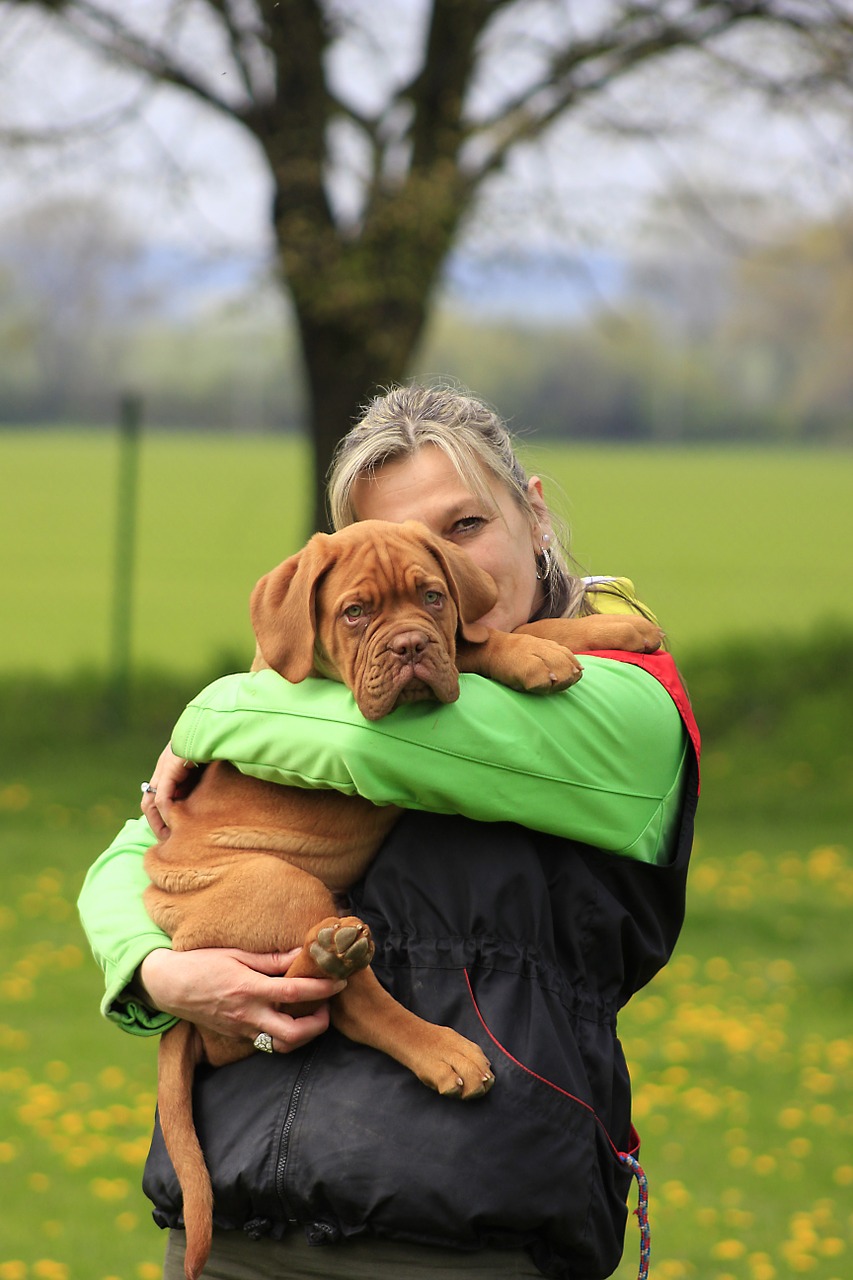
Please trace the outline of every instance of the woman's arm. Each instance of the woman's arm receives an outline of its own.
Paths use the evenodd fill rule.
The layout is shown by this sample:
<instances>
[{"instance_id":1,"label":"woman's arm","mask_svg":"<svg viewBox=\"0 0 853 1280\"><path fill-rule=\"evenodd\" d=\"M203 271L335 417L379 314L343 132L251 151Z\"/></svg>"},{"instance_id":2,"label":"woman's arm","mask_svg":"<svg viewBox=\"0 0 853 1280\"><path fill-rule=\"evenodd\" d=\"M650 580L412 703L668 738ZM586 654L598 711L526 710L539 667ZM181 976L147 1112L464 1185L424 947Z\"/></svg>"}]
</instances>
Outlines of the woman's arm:
<instances>
[{"instance_id":1,"label":"woman's arm","mask_svg":"<svg viewBox=\"0 0 853 1280\"><path fill-rule=\"evenodd\" d=\"M203 692L182 716L173 738L178 751L195 760L230 759L249 773L282 783L357 792L376 803L459 814L483 821L507 820L581 841L650 863L668 860L680 811L687 741L676 706L659 682L634 666L604 659L586 658L583 680L565 692L545 699L512 691L475 676L462 676L459 702L451 705L420 704L399 709L382 722L366 722L345 687L320 679L292 686L271 671L223 678ZM103 1011L127 1029L144 1035L164 1029L173 1019L150 1009L140 993L138 969L147 955L159 954L147 967L168 965L173 982L148 993L152 1003L187 1016L181 993L187 989L186 960L161 955L169 941L150 922L140 896L147 882L142 857L155 837L142 819L129 824L89 872L79 902L83 924L108 979Z\"/></svg>"},{"instance_id":2,"label":"woman's arm","mask_svg":"<svg viewBox=\"0 0 853 1280\"><path fill-rule=\"evenodd\" d=\"M228 948L173 953L169 937L152 923L141 897L149 882L143 864L144 854L156 838L144 818L129 822L89 870L78 900L81 919L95 957L105 972L106 987L100 1011L132 1035L160 1034L181 1017L221 1034L253 1038L260 1030L272 1035L276 1050L284 1052L300 1047L328 1027L328 1010L325 1003L314 1013L296 1019L279 1011L278 1005L330 999L345 984L324 979L290 979L285 975L296 953L259 955Z\"/></svg>"},{"instance_id":3,"label":"woman's arm","mask_svg":"<svg viewBox=\"0 0 853 1280\"><path fill-rule=\"evenodd\" d=\"M632 664L585 656L583 679L569 690L546 698L516 692L476 676L461 676L459 701L447 706L425 703L403 707L377 723L363 719L347 689L328 680L310 679L293 686L271 671L225 677L207 688L185 711L173 734L174 750L196 761L228 759L246 773L280 783L360 794L373 802L442 813L457 813L481 821L511 821L652 863L666 859L666 836L677 818L681 797L679 787L687 750L685 732L675 704L659 682Z\"/></svg>"}]
</instances>

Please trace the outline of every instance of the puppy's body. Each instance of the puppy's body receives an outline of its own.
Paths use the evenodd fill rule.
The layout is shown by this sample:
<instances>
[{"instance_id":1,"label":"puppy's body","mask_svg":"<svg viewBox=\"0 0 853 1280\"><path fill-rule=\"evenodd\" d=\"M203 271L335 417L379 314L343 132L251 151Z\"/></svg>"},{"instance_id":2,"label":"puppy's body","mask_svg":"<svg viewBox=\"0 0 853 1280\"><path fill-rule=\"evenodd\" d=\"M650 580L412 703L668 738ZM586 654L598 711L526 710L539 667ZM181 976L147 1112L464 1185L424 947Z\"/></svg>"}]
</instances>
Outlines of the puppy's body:
<instances>
[{"instance_id":1,"label":"puppy's body","mask_svg":"<svg viewBox=\"0 0 853 1280\"><path fill-rule=\"evenodd\" d=\"M334 792L291 788L247 778L227 763L209 765L197 788L175 808L171 833L148 852L146 906L178 951L226 945L260 953L303 947L289 975L347 977L347 987L331 1003L331 1021L343 1034L391 1055L441 1094L468 1099L483 1096L495 1080L482 1049L452 1030L427 1023L399 1005L381 986L368 966L374 949L366 926L355 918L339 916L336 898L362 876L399 812ZM655 649L661 641L658 629L638 618L598 617L531 624L508 636L477 623L495 604L494 584L471 560L412 521L400 526L367 520L333 535L316 535L303 550L261 580L252 596L252 615L258 642L256 665L268 665L295 683L314 673L346 682L365 717L375 721L403 703L429 698L448 703L458 698L458 670L476 671L518 688L542 692L566 688L582 673L569 647ZM220 1066L251 1054L252 1043L205 1032L182 1021L163 1036L160 1049L159 1106L164 1139L184 1193L187 1277L196 1280L208 1255L212 1225L211 1185L192 1122L192 1074L199 1060Z\"/></svg>"}]
</instances>

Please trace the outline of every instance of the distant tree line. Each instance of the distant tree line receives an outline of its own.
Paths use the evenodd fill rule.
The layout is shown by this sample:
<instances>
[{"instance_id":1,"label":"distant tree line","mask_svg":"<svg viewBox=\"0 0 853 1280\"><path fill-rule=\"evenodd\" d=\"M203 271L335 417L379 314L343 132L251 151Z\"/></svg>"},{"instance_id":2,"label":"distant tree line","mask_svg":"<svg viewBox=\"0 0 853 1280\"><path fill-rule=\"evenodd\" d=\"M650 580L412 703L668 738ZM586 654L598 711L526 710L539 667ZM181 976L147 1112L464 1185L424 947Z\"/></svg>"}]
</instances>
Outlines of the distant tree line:
<instances>
[{"instance_id":1,"label":"distant tree line","mask_svg":"<svg viewBox=\"0 0 853 1280\"><path fill-rule=\"evenodd\" d=\"M591 307L572 323L492 322L439 301L410 369L413 376L451 376L492 401L520 429L551 437L595 441L724 441L853 443L853 218L806 228L794 236L736 259L647 258L632 265L620 303ZM111 424L122 392L130 390L143 397L146 424L165 428L261 431L306 430L305 398L296 336L273 283L261 279L241 296L189 315L179 312L171 295L158 296L132 268L140 247L87 207L64 206L5 229L0 264L0 422Z\"/></svg>"}]
</instances>

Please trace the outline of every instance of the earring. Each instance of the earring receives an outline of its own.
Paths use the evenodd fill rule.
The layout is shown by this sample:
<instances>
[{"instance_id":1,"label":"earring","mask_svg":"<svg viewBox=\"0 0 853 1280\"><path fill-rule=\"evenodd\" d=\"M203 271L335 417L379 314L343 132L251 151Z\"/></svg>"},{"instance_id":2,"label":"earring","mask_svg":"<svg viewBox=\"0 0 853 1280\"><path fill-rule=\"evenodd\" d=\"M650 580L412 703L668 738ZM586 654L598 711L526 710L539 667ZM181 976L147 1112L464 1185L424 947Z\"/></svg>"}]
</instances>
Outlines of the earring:
<instances>
[{"instance_id":1,"label":"earring","mask_svg":"<svg viewBox=\"0 0 853 1280\"><path fill-rule=\"evenodd\" d=\"M540 550L536 558L536 579L540 581L547 581L550 577L553 571L554 564L553 557L553 553L550 546L551 539L551 535L543 531Z\"/></svg>"}]
</instances>

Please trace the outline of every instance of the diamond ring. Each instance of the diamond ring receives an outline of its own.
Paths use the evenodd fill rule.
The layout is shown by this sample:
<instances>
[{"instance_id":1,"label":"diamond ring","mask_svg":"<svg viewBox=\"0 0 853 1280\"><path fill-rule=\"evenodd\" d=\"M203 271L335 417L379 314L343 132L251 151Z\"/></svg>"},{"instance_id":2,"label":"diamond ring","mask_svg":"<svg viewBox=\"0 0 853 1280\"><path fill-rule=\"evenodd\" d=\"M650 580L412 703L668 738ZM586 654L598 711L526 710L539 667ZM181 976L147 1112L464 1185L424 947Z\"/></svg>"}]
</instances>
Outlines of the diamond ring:
<instances>
[{"instance_id":1,"label":"diamond ring","mask_svg":"<svg viewBox=\"0 0 853 1280\"><path fill-rule=\"evenodd\" d=\"M266 1053L273 1053L273 1041L271 1036L265 1032L260 1032L255 1038L253 1042L255 1048Z\"/></svg>"}]
</instances>

